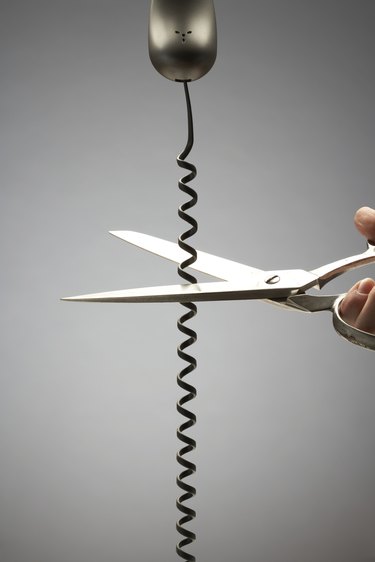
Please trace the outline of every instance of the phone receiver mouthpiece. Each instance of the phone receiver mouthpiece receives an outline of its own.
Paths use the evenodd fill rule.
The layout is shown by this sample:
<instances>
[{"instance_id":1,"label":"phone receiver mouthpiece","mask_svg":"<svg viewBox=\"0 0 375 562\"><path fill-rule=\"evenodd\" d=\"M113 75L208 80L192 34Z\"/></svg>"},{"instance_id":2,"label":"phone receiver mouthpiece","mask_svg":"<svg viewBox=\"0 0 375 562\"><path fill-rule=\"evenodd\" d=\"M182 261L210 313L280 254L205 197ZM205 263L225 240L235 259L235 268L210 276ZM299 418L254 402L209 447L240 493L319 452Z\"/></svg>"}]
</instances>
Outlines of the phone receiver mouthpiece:
<instances>
[{"instance_id":1,"label":"phone receiver mouthpiece","mask_svg":"<svg viewBox=\"0 0 375 562\"><path fill-rule=\"evenodd\" d=\"M174 81L191 81L196 80L205 75L211 68L215 62L217 51L217 37L216 20L213 0L151 0L149 23L149 53L151 61L156 70L165 77Z\"/></svg>"}]
</instances>

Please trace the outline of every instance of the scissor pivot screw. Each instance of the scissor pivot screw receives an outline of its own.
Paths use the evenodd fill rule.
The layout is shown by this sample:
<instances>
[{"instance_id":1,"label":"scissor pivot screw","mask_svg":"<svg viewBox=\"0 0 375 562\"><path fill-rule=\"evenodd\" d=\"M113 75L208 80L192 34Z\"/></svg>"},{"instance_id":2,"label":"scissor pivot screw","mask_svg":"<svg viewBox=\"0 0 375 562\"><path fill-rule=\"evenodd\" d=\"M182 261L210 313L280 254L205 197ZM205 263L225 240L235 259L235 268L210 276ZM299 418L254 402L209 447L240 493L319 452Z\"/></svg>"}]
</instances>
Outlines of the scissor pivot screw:
<instances>
[{"instance_id":1,"label":"scissor pivot screw","mask_svg":"<svg viewBox=\"0 0 375 562\"><path fill-rule=\"evenodd\" d=\"M277 275L275 275L266 280L266 283L269 284L275 284L279 282L280 281L280 277Z\"/></svg>"}]
</instances>

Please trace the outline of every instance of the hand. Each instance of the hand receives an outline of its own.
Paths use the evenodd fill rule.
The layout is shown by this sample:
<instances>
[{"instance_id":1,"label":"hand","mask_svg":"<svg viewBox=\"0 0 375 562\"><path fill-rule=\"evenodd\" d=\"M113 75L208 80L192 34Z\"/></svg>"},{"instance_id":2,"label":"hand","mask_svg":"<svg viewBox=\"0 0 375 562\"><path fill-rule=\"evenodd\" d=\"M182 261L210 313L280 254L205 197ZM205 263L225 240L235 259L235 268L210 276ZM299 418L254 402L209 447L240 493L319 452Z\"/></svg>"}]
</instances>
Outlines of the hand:
<instances>
[{"instance_id":1,"label":"hand","mask_svg":"<svg viewBox=\"0 0 375 562\"><path fill-rule=\"evenodd\" d=\"M358 282L351 288L342 302L340 309L341 317L348 323L359 329L370 333L375 334L375 280L368 278ZM368 240L375 242L375 210L368 207L362 207L356 213L354 219L355 224L359 232Z\"/></svg>"}]
</instances>

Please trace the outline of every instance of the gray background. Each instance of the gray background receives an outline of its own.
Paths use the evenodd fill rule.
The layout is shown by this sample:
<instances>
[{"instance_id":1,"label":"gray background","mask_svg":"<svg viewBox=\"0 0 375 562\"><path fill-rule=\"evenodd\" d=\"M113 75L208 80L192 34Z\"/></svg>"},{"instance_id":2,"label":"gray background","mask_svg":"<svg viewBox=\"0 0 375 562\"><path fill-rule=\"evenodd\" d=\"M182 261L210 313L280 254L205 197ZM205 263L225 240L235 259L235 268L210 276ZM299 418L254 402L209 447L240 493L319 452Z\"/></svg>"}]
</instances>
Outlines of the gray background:
<instances>
[{"instance_id":1,"label":"gray background","mask_svg":"<svg viewBox=\"0 0 375 562\"><path fill-rule=\"evenodd\" d=\"M159 76L149 62L147 48L148 2L107 0L0 0L1 221L0 562L135 562L175 560L176 426L175 400L180 396L174 378L182 365L176 355L178 305L98 305L59 302L61 296L178 281L175 266L110 237L108 229L132 229L175 240L184 227L175 210L184 199L177 189L178 170L174 158L186 142L186 118L182 87ZM375 160L374 2L370 0L216 0L219 38L218 60L211 73L191 86L197 140L190 158L198 167L199 204L194 213L201 227L194 243L200 249L263 268L314 267L361 250L365 244L352 225L353 212L363 204L374 206ZM200 421L193 432L198 441L195 502L198 560L225 562L358 562L375 560L375 392L374 355L337 337L328 314L300 315L255 302L201 303L194 325L200 337L194 351L200 366L192 378L199 391L194 407ZM328 292L345 290L356 280L374 269L338 280Z\"/></svg>"}]
</instances>

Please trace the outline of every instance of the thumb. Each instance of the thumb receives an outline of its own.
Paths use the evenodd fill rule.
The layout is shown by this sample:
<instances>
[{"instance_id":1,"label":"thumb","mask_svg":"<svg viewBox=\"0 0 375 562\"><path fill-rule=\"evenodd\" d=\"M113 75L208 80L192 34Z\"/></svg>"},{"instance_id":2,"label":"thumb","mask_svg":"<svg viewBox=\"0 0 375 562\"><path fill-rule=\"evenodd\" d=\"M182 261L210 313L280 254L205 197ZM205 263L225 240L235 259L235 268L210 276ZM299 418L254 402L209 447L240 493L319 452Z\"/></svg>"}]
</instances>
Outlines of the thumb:
<instances>
[{"instance_id":1,"label":"thumb","mask_svg":"<svg viewBox=\"0 0 375 562\"><path fill-rule=\"evenodd\" d=\"M361 207L355 214L354 221L357 228L360 233L368 240L375 244L375 210L369 207Z\"/></svg>"}]
</instances>

